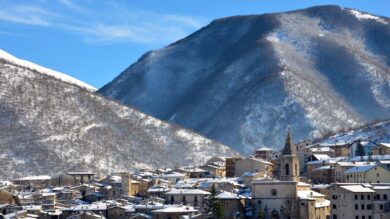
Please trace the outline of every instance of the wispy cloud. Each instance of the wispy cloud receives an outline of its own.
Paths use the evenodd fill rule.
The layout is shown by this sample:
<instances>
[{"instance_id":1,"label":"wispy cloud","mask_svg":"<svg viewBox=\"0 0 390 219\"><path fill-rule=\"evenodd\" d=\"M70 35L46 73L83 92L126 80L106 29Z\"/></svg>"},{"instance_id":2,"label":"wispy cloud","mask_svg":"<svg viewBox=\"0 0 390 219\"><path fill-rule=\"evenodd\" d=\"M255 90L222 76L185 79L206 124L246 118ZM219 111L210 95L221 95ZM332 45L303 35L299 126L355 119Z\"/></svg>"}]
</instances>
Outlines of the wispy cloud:
<instances>
[{"instance_id":1,"label":"wispy cloud","mask_svg":"<svg viewBox=\"0 0 390 219\"><path fill-rule=\"evenodd\" d=\"M44 17L51 13L49 13L39 8L34 7L30 6L29 7L25 6L19 6L15 7L3 7L0 11L0 20L17 23L29 25L48 26L49 22Z\"/></svg>"},{"instance_id":2,"label":"wispy cloud","mask_svg":"<svg viewBox=\"0 0 390 219\"><path fill-rule=\"evenodd\" d=\"M67 0L59 0L60 4L44 3L37 3L29 5L25 4L14 5L6 4L0 4L0 20L25 25L32 25L47 28L53 28L58 29L72 33L78 36L83 40L89 43L107 43L128 42L150 44L163 44L177 40L183 37L189 33L201 27L204 23L201 19L193 17L173 14L161 14L153 12L134 9L125 4L114 2L108 2L100 3L104 10L99 10L99 8L82 1L77 1ZM86 6L81 4L80 2L88 5Z\"/></svg>"}]
</instances>

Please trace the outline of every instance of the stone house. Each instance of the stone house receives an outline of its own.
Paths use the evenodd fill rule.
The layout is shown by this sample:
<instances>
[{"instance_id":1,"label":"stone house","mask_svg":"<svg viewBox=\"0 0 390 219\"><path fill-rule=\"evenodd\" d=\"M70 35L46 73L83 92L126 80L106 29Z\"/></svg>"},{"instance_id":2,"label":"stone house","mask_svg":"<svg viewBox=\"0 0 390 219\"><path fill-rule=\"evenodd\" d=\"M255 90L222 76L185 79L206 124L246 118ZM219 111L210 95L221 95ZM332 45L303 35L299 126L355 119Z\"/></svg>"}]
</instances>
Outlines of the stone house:
<instances>
[{"instance_id":1,"label":"stone house","mask_svg":"<svg viewBox=\"0 0 390 219\"><path fill-rule=\"evenodd\" d=\"M249 172L261 172L266 174L269 175L272 173L272 168L273 164L265 160L260 159L252 157L248 157L243 159L235 161L235 176L242 176L244 173Z\"/></svg>"},{"instance_id":2,"label":"stone house","mask_svg":"<svg viewBox=\"0 0 390 219\"><path fill-rule=\"evenodd\" d=\"M170 191L165 193L166 201L167 203L174 204L180 204L201 207L205 204L205 197L209 196L210 192L205 191L197 189L173 189Z\"/></svg>"},{"instance_id":3,"label":"stone house","mask_svg":"<svg viewBox=\"0 0 390 219\"><path fill-rule=\"evenodd\" d=\"M237 195L229 192L224 191L222 192L216 196L216 198L222 206L223 210L223 218L230 219L234 219L238 216L242 215L244 206L240 196Z\"/></svg>"},{"instance_id":4,"label":"stone house","mask_svg":"<svg viewBox=\"0 0 390 219\"><path fill-rule=\"evenodd\" d=\"M377 164L373 165L369 165L357 166L347 169L344 174L346 175L346 182L351 183L390 183L390 171Z\"/></svg>"},{"instance_id":5,"label":"stone house","mask_svg":"<svg viewBox=\"0 0 390 219\"><path fill-rule=\"evenodd\" d=\"M378 186L374 186L367 184L349 184L345 183L343 184L336 184L332 185L330 189L331 193L331 218L336 219L348 219L352 218L365 219L380 219L387 218L390 214L390 201L387 199L390 194L390 186L382 184Z\"/></svg>"}]
</instances>

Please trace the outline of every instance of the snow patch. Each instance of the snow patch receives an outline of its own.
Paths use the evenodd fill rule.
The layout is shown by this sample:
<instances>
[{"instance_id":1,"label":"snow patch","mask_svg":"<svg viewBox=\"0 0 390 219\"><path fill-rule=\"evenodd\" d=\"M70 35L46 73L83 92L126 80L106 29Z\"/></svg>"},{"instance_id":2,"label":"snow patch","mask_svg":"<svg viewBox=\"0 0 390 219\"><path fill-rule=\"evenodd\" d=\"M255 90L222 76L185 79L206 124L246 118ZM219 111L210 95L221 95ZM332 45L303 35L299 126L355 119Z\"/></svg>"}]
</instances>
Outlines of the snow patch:
<instances>
[{"instance_id":1,"label":"snow patch","mask_svg":"<svg viewBox=\"0 0 390 219\"><path fill-rule=\"evenodd\" d=\"M349 10L350 13L354 15L357 19L362 20L367 20L369 19L374 20L381 23L386 24L388 23L383 19L379 17L369 14L360 12L355 10Z\"/></svg>"}]
</instances>

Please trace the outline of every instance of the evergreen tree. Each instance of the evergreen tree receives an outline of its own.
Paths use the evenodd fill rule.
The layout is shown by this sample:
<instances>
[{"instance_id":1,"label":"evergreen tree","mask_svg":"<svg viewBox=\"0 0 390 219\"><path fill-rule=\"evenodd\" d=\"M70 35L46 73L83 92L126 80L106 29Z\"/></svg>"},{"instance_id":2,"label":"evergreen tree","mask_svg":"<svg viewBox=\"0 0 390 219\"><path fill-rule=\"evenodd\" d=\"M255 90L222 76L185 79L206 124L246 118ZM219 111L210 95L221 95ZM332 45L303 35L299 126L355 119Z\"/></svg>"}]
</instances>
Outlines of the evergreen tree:
<instances>
[{"instance_id":1,"label":"evergreen tree","mask_svg":"<svg viewBox=\"0 0 390 219\"><path fill-rule=\"evenodd\" d=\"M358 142L358 144L355 152L355 156L361 156L361 157L365 156L365 153L363 145L362 146L361 142Z\"/></svg>"},{"instance_id":2,"label":"evergreen tree","mask_svg":"<svg viewBox=\"0 0 390 219\"><path fill-rule=\"evenodd\" d=\"M217 193L214 183L211 188L210 195L208 201L208 211L210 215L209 219L222 219L223 217L223 209L220 203L216 197Z\"/></svg>"},{"instance_id":3,"label":"evergreen tree","mask_svg":"<svg viewBox=\"0 0 390 219\"><path fill-rule=\"evenodd\" d=\"M265 214L262 208L259 209L258 219L264 219L265 218Z\"/></svg>"}]
</instances>

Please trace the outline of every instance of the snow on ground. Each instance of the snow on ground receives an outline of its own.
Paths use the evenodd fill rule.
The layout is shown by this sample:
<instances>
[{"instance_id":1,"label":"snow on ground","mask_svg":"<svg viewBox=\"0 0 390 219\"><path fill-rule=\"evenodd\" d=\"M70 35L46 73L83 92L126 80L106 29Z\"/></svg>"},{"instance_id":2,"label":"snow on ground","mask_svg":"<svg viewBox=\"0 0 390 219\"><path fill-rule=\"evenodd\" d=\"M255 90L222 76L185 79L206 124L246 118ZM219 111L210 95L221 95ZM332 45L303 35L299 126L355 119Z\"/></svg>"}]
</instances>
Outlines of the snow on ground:
<instances>
[{"instance_id":1,"label":"snow on ground","mask_svg":"<svg viewBox=\"0 0 390 219\"><path fill-rule=\"evenodd\" d=\"M97 89L90 85L76 79L68 75L40 66L31 62L19 59L6 52L5 51L0 49L0 59L3 59L16 65L30 69L47 75L58 79L68 83L73 84L86 89L93 92Z\"/></svg>"}]
</instances>

